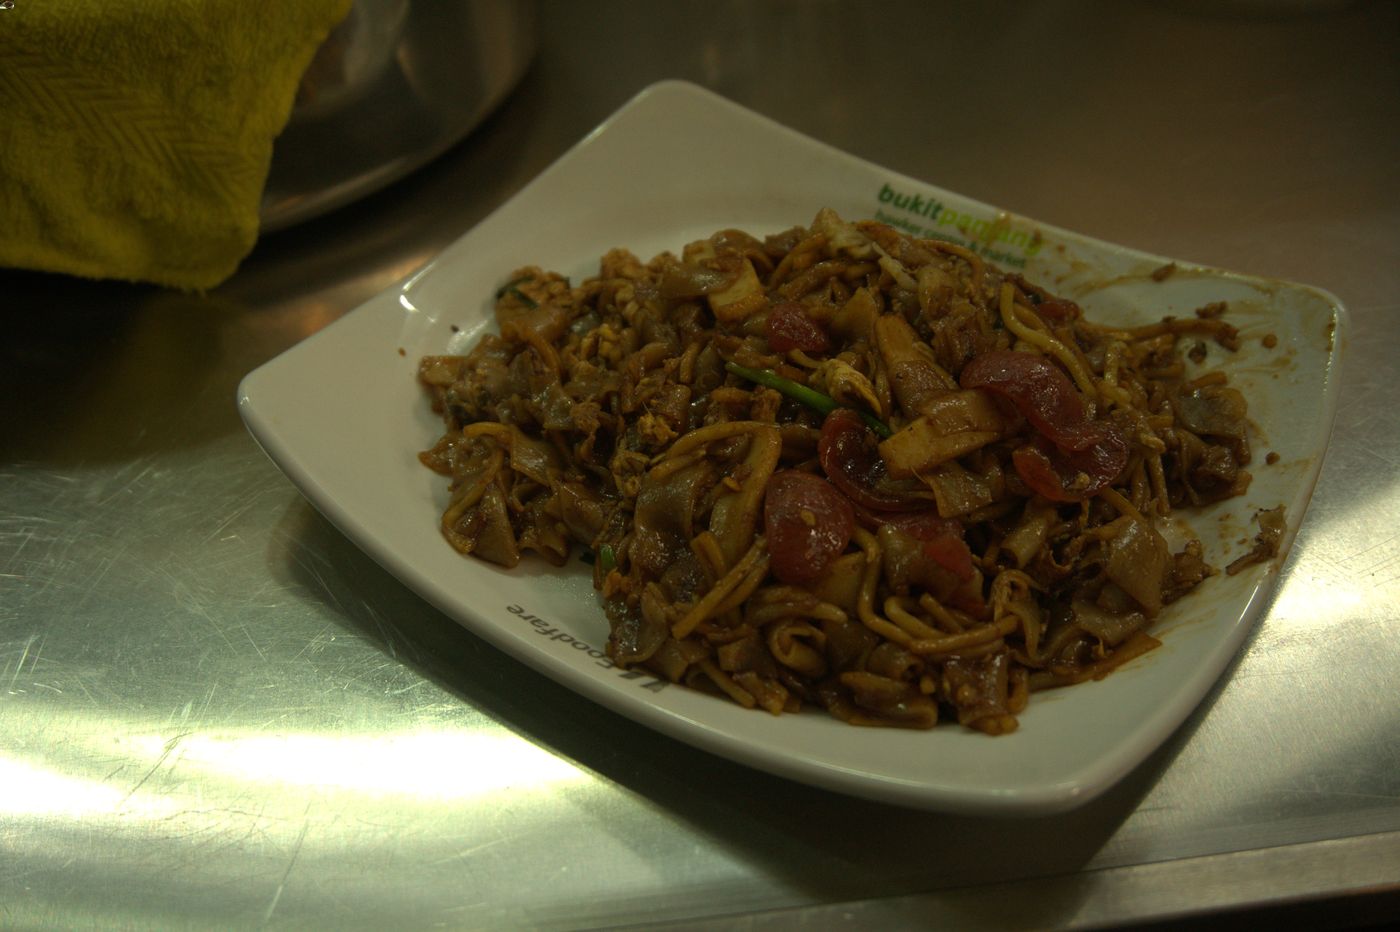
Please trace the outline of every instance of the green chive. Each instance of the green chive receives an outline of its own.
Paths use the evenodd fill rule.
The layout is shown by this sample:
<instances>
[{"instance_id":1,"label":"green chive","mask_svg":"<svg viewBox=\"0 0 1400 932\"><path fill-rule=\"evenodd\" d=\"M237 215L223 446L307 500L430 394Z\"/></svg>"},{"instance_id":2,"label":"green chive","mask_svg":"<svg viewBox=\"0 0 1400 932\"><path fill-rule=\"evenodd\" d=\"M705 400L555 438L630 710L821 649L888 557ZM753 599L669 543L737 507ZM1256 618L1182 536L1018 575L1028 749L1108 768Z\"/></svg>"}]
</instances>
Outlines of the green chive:
<instances>
[{"instance_id":1,"label":"green chive","mask_svg":"<svg viewBox=\"0 0 1400 932\"><path fill-rule=\"evenodd\" d=\"M804 404L824 416L842 406L832 398L806 386L781 376L769 369L753 369L728 360L725 365L727 371L753 382L773 389L800 403ZM893 434L888 426L868 412L855 410L865 423L882 438L889 438Z\"/></svg>"},{"instance_id":2,"label":"green chive","mask_svg":"<svg viewBox=\"0 0 1400 932\"><path fill-rule=\"evenodd\" d=\"M537 309L538 303L523 293L517 286L534 280L534 276L526 275L510 281L497 290L495 296L498 301L508 294L514 296L529 309Z\"/></svg>"},{"instance_id":3,"label":"green chive","mask_svg":"<svg viewBox=\"0 0 1400 932\"><path fill-rule=\"evenodd\" d=\"M529 275L525 275L510 281L503 285L496 291L495 296L498 301L501 298L509 291L517 286L526 282L533 281L533 276Z\"/></svg>"},{"instance_id":4,"label":"green chive","mask_svg":"<svg viewBox=\"0 0 1400 932\"><path fill-rule=\"evenodd\" d=\"M528 308L532 310L538 308L538 303L526 295L517 288L512 286L506 289L507 293L514 296Z\"/></svg>"}]
</instances>

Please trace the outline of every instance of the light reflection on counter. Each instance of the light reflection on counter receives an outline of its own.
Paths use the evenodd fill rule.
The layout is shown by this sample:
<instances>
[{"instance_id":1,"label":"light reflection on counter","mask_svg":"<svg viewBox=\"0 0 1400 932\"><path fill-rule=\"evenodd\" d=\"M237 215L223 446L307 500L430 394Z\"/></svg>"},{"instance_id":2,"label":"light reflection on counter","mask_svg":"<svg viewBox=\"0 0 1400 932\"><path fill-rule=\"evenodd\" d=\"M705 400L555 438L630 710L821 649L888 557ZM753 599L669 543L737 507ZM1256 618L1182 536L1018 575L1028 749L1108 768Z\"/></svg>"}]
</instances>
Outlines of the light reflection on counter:
<instances>
[{"instance_id":1,"label":"light reflection on counter","mask_svg":"<svg viewBox=\"0 0 1400 932\"><path fill-rule=\"evenodd\" d=\"M370 795L400 794L425 800L466 799L504 790L540 789L585 778L572 764L511 735L477 734L444 731L391 734L330 735L309 733L226 735L194 735L184 738L170 757L172 767L206 776L264 784L320 787ZM130 738L132 755L157 760L166 752L168 740L158 734Z\"/></svg>"},{"instance_id":2,"label":"light reflection on counter","mask_svg":"<svg viewBox=\"0 0 1400 932\"><path fill-rule=\"evenodd\" d=\"M179 808L175 802L167 797L151 796L138 800L131 799L133 793L129 788L83 777L73 776L26 764L21 761L0 758L0 786L5 790L0 796L0 813L11 816L59 816L73 818L120 812L152 818L167 817Z\"/></svg>"},{"instance_id":3,"label":"light reflection on counter","mask_svg":"<svg viewBox=\"0 0 1400 932\"><path fill-rule=\"evenodd\" d=\"M1312 585L1306 580L1299 580L1299 584L1289 585L1290 580L1285 580L1272 608L1273 623L1292 634L1304 629L1315 629L1320 633L1340 623L1358 623L1364 614L1368 595L1361 588L1337 586L1324 587Z\"/></svg>"},{"instance_id":4,"label":"light reflection on counter","mask_svg":"<svg viewBox=\"0 0 1400 932\"><path fill-rule=\"evenodd\" d=\"M113 771L107 756L104 776L81 773L82 768L39 767L0 756L0 813L13 816L93 817L106 815L132 819L163 819L178 815L192 796L198 798L218 785L233 783L264 795L278 788L308 788L373 797L396 796L425 803L477 800L493 793L543 791L588 779L574 765L510 734L439 732L333 735L302 733L270 735L250 731L246 734L196 734L173 738L157 734L132 735L119 741L125 765ZM146 774L133 781L131 773Z\"/></svg>"}]
</instances>

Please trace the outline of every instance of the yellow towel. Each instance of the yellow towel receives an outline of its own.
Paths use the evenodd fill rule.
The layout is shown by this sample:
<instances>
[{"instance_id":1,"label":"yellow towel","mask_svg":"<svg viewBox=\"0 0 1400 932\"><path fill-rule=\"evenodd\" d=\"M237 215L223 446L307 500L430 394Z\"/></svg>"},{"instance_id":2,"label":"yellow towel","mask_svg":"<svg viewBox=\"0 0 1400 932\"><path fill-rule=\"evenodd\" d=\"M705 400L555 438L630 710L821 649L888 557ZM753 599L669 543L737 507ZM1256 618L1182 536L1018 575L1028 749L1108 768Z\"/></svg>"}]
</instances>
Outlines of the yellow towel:
<instances>
[{"instance_id":1,"label":"yellow towel","mask_svg":"<svg viewBox=\"0 0 1400 932\"><path fill-rule=\"evenodd\" d=\"M347 14L351 0L298 0L268 3L257 0L16 0L0 4L0 264L93 277L147 281L189 290L209 289L230 276L257 239L260 201L275 138L288 120L300 77L329 30Z\"/></svg>"}]
</instances>

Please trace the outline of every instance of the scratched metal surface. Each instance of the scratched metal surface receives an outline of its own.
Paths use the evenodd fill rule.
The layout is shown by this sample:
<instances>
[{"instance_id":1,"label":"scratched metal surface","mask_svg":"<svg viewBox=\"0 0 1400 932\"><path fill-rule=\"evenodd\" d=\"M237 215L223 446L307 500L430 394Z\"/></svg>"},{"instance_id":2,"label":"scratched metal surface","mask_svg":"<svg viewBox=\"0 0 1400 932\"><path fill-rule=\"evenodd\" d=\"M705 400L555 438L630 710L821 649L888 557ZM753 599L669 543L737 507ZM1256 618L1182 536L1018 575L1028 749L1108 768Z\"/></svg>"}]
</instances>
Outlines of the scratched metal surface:
<instances>
[{"instance_id":1,"label":"scratched metal surface","mask_svg":"<svg viewBox=\"0 0 1400 932\"><path fill-rule=\"evenodd\" d=\"M405 182L329 218L266 238L233 281L204 298L0 270L0 923L0 927L609 926L754 915L748 925L1085 925L1314 899L1334 918L1394 909L1400 864L1400 418L1394 347L1400 344L1400 7L1379 3L1329 4L1301 13L1201 2L935 5L544 3L540 59L516 95L467 142ZM1166 746L1107 796L1072 814L1026 823L906 813L785 783L671 743L584 702L471 637L385 574L314 512L244 434L232 401L243 374L423 265L645 84L664 77L690 78L814 136L906 173L1109 241L1333 289L1350 307L1353 324L1335 440L1275 600L1225 681Z\"/></svg>"}]
</instances>

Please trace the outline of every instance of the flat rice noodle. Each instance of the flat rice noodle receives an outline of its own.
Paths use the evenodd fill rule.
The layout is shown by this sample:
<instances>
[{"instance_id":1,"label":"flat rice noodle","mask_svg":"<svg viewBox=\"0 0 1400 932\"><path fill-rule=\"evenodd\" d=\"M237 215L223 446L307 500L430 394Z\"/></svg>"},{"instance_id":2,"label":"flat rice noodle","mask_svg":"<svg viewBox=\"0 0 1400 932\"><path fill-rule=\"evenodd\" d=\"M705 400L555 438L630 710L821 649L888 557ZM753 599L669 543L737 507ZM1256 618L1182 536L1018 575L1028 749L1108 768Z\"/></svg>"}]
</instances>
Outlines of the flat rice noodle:
<instances>
[{"instance_id":1,"label":"flat rice noodle","mask_svg":"<svg viewBox=\"0 0 1400 932\"><path fill-rule=\"evenodd\" d=\"M570 538L559 528L559 523L546 510L551 498L536 498L517 519L519 529L518 546L521 551L532 550L538 553L554 566L562 567L566 564L570 553Z\"/></svg>"},{"instance_id":2,"label":"flat rice noodle","mask_svg":"<svg viewBox=\"0 0 1400 932\"><path fill-rule=\"evenodd\" d=\"M951 268L938 262L921 265L915 273L918 299L922 314L926 318L937 317L964 289L957 276Z\"/></svg>"},{"instance_id":3,"label":"flat rice noodle","mask_svg":"<svg viewBox=\"0 0 1400 932\"><path fill-rule=\"evenodd\" d=\"M620 602L610 602L606 607L611 623L611 632L608 644L608 654L613 661L623 667L648 661L670 637L665 611L666 599L659 586L653 583L644 588L638 606L626 607Z\"/></svg>"},{"instance_id":4,"label":"flat rice noodle","mask_svg":"<svg viewBox=\"0 0 1400 932\"><path fill-rule=\"evenodd\" d=\"M1171 560L1169 547L1160 533L1146 523L1130 518L1121 532L1106 542L1109 555L1106 566L1106 576L1133 598L1149 617L1155 617L1163 605L1163 588L1168 579Z\"/></svg>"},{"instance_id":5,"label":"flat rice noodle","mask_svg":"<svg viewBox=\"0 0 1400 932\"><path fill-rule=\"evenodd\" d=\"M1261 531L1255 537L1253 546L1249 552L1234 560L1226 568L1227 575L1235 575L1246 567L1269 560L1278 555L1287 529L1284 505L1280 505L1273 509L1256 512L1255 520Z\"/></svg>"},{"instance_id":6,"label":"flat rice noodle","mask_svg":"<svg viewBox=\"0 0 1400 932\"><path fill-rule=\"evenodd\" d=\"M546 430L569 430L575 427L572 415L574 403L564 392L559 382L550 382L541 391L536 394L532 400L540 427Z\"/></svg>"},{"instance_id":7,"label":"flat rice noodle","mask_svg":"<svg viewBox=\"0 0 1400 932\"><path fill-rule=\"evenodd\" d=\"M524 474L547 488L552 485L559 473L558 454L552 446L544 441L528 437L512 426L510 448L510 464L513 469Z\"/></svg>"},{"instance_id":8,"label":"flat rice noodle","mask_svg":"<svg viewBox=\"0 0 1400 932\"><path fill-rule=\"evenodd\" d=\"M1175 400L1174 410L1177 423L1194 433L1226 442L1240 465L1248 464L1250 459L1247 435L1247 404L1242 394L1236 389L1222 385L1209 385L1190 391L1181 391Z\"/></svg>"},{"instance_id":9,"label":"flat rice noodle","mask_svg":"<svg viewBox=\"0 0 1400 932\"><path fill-rule=\"evenodd\" d=\"M871 239L901 264L910 267L920 267L935 261L935 256L931 250L917 241L899 232L887 224L872 220L863 220L854 222L855 228Z\"/></svg>"},{"instance_id":10,"label":"flat rice noodle","mask_svg":"<svg viewBox=\"0 0 1400 932\"><path fill-rule=\"evenodd\" d=\"M744 256L730 253L716 254L713 242L701 241L686 247L686 264L668 268L661 281L660 292L666 298L679 298L705 296L715 317L726 322L739 322L767 308L764 290L751 261Z\"/></svg>"},{"instance_id":11,"label":"flat rice noodle","mask_svg":"<svg viewBox=\"0 0 1400 932\"><path fill-rule=\"evenodd\" d=\"M922 477L924 481L933 491L939 515L945 518L954 518L969 514L996 501L998 496L991 477L978 475L968 470L954 459L938 466Z\"/></svg>"},{"instance_id":12,"label":"flat rice noodle","mask_svg":"<svg viewBox=\"0 0 1400 932\"><path fill-rule=\"evenodd\" d=\"M428 386L443 389L448 387L460 379L468 357L457 355L438 355L436 356L426 356L421 359L418 372L419 379Z\"/></svg>"},{"instance_id":13,"label":"flat rice noodle","mask_svg":"<svg viewBox=\"0 0 1400 932\"><path fill-rule=\"evenodd\" d=\"M743 255L751 259L762 257L761 261L767 262L768 258L764 248L764 244L751 234L739 229L728 228L716 232L709 237L709 243L716 252L738 254Z\"/></svg>"},{"instance_id":14,"label":"flat rice noodle","mask_svg":"<svg viewBox=\"0 0 1400 932\"><path fill-rule=\"evenodd\" d=\"M678 641L673 638L667 637L648 658L647 667L673 682L679 683L685 680L687 673L700 661L709 657L709 649L707 645L693 640Z\"/></svg>"},{"instance_id":15,"label":"flat rice noodle","mask_svg":"<svg viewBox=\"0 0 1400 932\"><path fill-rule=\"evenodd\" d=\"M733 681L752 697L759 707L775 715L788 711L797 711L800 707L800 701L793 697L783 685L775 680L775 676L766 676L753 671L744 671L732 675Z\"/></svg>"},{"instance_id":16,"label":"flat rice noodle","mask_svg":"<svg viewBox=\"0 0 1400 932\"><path fill-rule=\"evenodd\" d=\"M753 317L766 310L768 303L764 295L764 289L750 261L741 257L721 257L717 261L738 258L739 264L738 273L734 282L726 288L709 293L707 299L714 314L722 321L733 323Z\"/></svg>"},{"instance_id":17,"label":"flat rice noodle","mask_svg":"<svg viewBox=\"0 0 1400 932\"><path fill-rule=\"evenodd\" d=\"M686 603L695 602L705 594L711 583L711 579L694 553L689 549L678 552L670 565L660 579L660 583L671 603Z\"/></svg>"},{"instance_id":18,"label":"flat rice noodle","mask_svg":"<svg viewBox=\"0 0 1400 932\"><path fill-rule=\"evenodd\" d=\"M1042 499L1034 498L1028 500L1019 522L1002 540L1000 545L1003 550L1012 553L1018 568L1024 569L1034 558L1046 541L1050 527L1059 519L1055 507Z\"/></svg>"},{"instance_id":19,"label":"flat rice noodle","mask_svg":"<svg viewBox=\"0 0 1400 932\"><path fill-rule=\"evenodd\" d=\"M880 637L856 619L853 611L851 617L844 619L823 619L818 623L825 638L825 653L832 669L838 672L855 668L864 656L880 642Z\"/></svg>"},{"instance_id":20,"label":"flat rice noodle","mask_svg":"<svg viewBox=\"0 0 1400 932\"><path fill-rule=\"evenodd\" d=\"M1183 430L1177 432L1178 447L1176 456L1185 501L1193 505L1207 504L1244 494L1251 481L1251 475L1240 467L1233 451L1227 446L1209 443L1193 433Z\"/></svg>"},{"instance_id":21,"label":"flat rice noodle","mask_svg":"<svg viewBox=\"0 0 1400 932\"><path fill-rule=\"evenodd\" d=\"M715 258L711 249L709 255L698 257L699 261L681 263L673 259L665 265L659 284L659 291L662 297L671 300L697 297L723 291L733 285L740 277L745 260L741 257L733 255Z\"/></svg>"},{"instance_id":22,"label":"flat rice noodle","mask_svg":"<svg viewBox=\"0 0 1400 932\"><path fill-rule=\"evenodd\" d=\"M846 342L867 341L872 340L874 325L880 314L878 303L869 289L862 287L855 290L850 298L832 316L828 325L829 332Z\"/></svg>"},{"instance_id":23,"label":"flat rice noodle","mask_svg":"<svg viewBox=\"0 0 1400 932\"><path fill-rule=\"evenodd\" d=\"M728 673L756 672L764 676L771 676L777 674L773 660L756 632L751 631L744 636L720 645L715 651L715 658L720 669Z\"/></svg>"},{"instance_id":24,"label":"flat rice noodle","mask_svg":"<svg viewBox=\"0 0 1400 932\"><path fill-rule=\"evenodd\" d=\"M868 654L865 665L867 671L892 679L907 682L916 682L924 671L925 664L922 659L905 648L886 640Z\"/></svg>"},{"instance_id":25,"label":"flat rice noodle","mask_svg":"<svg viewBox=\"0 0 1400 932\"><path fill-rule=\"evenodd\" d=\"M969 430L945 433L926 416L921 416L880 443L878 448L880 457L884 462L888 477L899 479L921 475L944 463L974 451L999 439L1000 432Z\"/></svg>"},{"instance_id":26,"label":"flat rice noodle","mask_svg":"<svg viewBox=\"0 0 1400 932\"><path fill-rule=\"evenodd\" d=\"M840 675L839 681L849 692L851 700L856 707L870 716L869 724L884 724L913 728L931 728L938 723L937 702L921 692L912 684L867 672L851 671Z\"/></svg>"},{"instance_id":27,"label":"flat rice noodle","mask_svg":"<svg viewBox=\"0 0 1400 932\"><path fill-rule=\"evenodd\" d=\"M486 489L476 508L482 523L476 534L475 544L471 552L482 558L509 568L515 567L520 561L520 551L508 517L503 493L497 483L491 483Z\"/></svg>"},{"instance_id":28,"label":"flat rice noodle","mask_svg":"<svg viewBox=\"0 0 1400 932\"><path fill-rule=\"evenodd\" d=\"M1215 573L1215 569L1205 562L1200 541L1193 539L1188 541L1182 550L1172 555L1171 566L1163 593L1163 603L1168 604L1182 597Z\"/></svg>"},{"instance_id":29,"label":"flat rice noodle","mask_svg":"<svg viewBox=\"0 0 1400 932\"><path fill-rule=\"evenodd\" d=\"M1085 598L1077 596L1072 601L1071 608L1074 624L1109 647L1116 647L1137 632L1146 629L1148 622L1147 618L1141 611L1111 611Z\"/></svg>"},{"instance_id":30,"label":"flat rice noodle","mask_svg":"<svg viewBox=\"0 0 1400 932\"><path fill-rule=\"evenodd\" d=\"M933 352L917 335L913 329L901 315L885 314L875 318L873 329L876 344L885 367L893 394L906 415L912 417L923 413L926 406L939 396L957 387L951 377L937 365Z\"/></svg>"},{"instance_id":31,"label":"flat rice noodle","mask_svg":"<svg viewBox=\"0 0 1400 932\"><path fill-rule=\"evenodd\" d=\"M1059 660L1077 643L1081 642L1086 634L1074 621L1072 608L1062 603L1053 603L1047 610L1048 617L1043 628L1038 649L1029 651L1027 657L1030 666L1037 667L1047 666Z\"/></svg>"},{"instance_id":32,"label":"flat rice noodle","mask_svg":"<svg viewBox=\"0 0 1400 932\"><path fill-rule=\"evenodd\" d=\"M822 631L806 621L792 619L773 624L768 629L766 639L768 647L777 662L803 676L817 678L824 676L828 670L825 654L826 636Z\"/></svg>"},{"instance_id":33,"label":"flat rice noodle","mask_svg":"<svg viewBox=\"0 0 1400 932\"><path fill-rule=\"evenodd\" d=\"M854 552L837 557L830 562L821 576L806 586L818 599L836 605L852 616L856 614L862 576L865 564L864 552Z\"/></svg>"},{"instance_id":34,"label":"flat rice noodle","mask_svg":"<svg viewBox=\"0 0 1400 932\"><path fill-rule=\"evenodd\" d=\"M943 435L949 435L964 432L987 432L999 434L1005 430L1006 422L996 404L988 394L980 390L958 389L940 393L927 399L921 414L934 430Z\"/></svg>"},{"instance_id":35,"label":"flat rice noodle","mask_svg":"<svg viewBox=\"0 0 1400 932\"><path fill-rule=\"evenodd\" d=\"M1042 634L1045 630L1044 614L1036 597L1032 581L1026 574L1006 569L993 579L991 590L991 605L994 622L999 622L1010 615L1017 620L1021 632L1025 655L1033 659L1037 655Z\"/></svg>"},{"instance_id":36,"label":"flat rice noodle","mask_svg":"<svg viewBox=\"0 0 1400 932\"><path fill-rule=\"evenodd\" d=\"M675 471L659 481L652 478L650 473L643 477L634 512L634 534L630 552L632 558L650 577L659 577L682 551L688 550L690 540L694 535L694 513L698 502L714 482L713 468L702 459L692 465Z\"/></svg>"},{"instance_id":37,"label":"flat rice noodle","mask_svg":"<svg viewBox=\"0 0 1400 932\"><path fill-rule=\"evenodd\" d=\"M557 451L547 442L526 436L514 425L483 421L471 424L463 428L461 438L465 444L480 438L488 438L504 446L508 451L511 468L547 488L552 486L560 470Z\"/></svg>"},{"instance_id":38,"label":"flat rice noodle","mask_svg":"<svg viewBox=\"0 0 1400 932\"><path fill-rule=\"evenodd\" d=\"M570 304L548 301L535 307L497 305L495 314L500 327L501 336L505 339L524 343L531 342L530 333L547 343L554 343L565 333L571 320Z\"/></svg>"},{"instance_id":39,"label":"flat rice noodle","mask_svg":"<svg viewBox=\"0 0 1400 932\"><path fill-rule=\"evenodd\" d=\"M604 527L609 510L612 506L582 483L560 482L555 489L549 505L549 514L563 522L575 541L589 547Z\"/></svg>"},{"instance_id":40,"label":"flat rice noodle","mask_svg":"<svg viewBox=\"0 0 1400 932\"><path fill-rule=\"evenodd\" d=\"M615 371L594 366L584 363L574 365L569 381L563 384L564 391L575 401L585 401L601 402L621 389L622 381L621 374Z\"/></svg>"},{"instance_id":41,"label":"flat rice noodle","mask_svg":"<svg viewBox=\"0 0 1400 932\"><path fill-rule=\"evenodd\" d=\"M960 578L931 553L927 542L891 524L885 524L880 527L877 536L883 555L882 567L886 584L895 594L907 594L914 591L928 592L941 602L948 600L958 590L965 580Z\"/></svg>"},{"instance_id":42,"label":"flat rice noodle","mask_svg":"<svg viewBox=\"0 0 1400 932\"><path fill-rule=\"evenodd\" d=\"M993 653L974 659L951 658L943 665L943 679L945 686L945 699L955 707L960 724L991 734L1001 734L1015 730L1017 724L1007 705L1008 696L1009 658L1005 653Z\"/></svg>"},{"instance_id":43,"label":"flat rice noodle","mask_svg":"<svg viewBox=\"0 0 1400 932\"><path fill-rule=\"evenodd\" d=\"M662 341L653 341L645 344L628 356L624 364L625 369L634 380L639 380L648 372L658 368L667 360L674 356L677 348Z\"/></svg>"},{"instance_id":44,"label":"flat rice noodle","mask_svg":"<svg viewBox=\"0 0 1400 932\"><path fill-rule=\"evenodd\" d=\"M720 495L712 508L709 529L716 537L728 567L735 565L752 544L768 480L776 469L782 449L781 432L773 425L759 425L749 433L749 445L739 468L746 473L739 491Z\"/></svg>"},{"instance_id":45,"label":"flat rice noodle","mask_svg":"<svg viewBox=\"0 0 1400 932\"><path fill-rule=\"evenodd\" d=\"M664 418L675 430L682 431L686 428L692 392L688 386L672 383L668 383L647 401L647 409L651 414Z\"/></svg>"}]
</instances>

